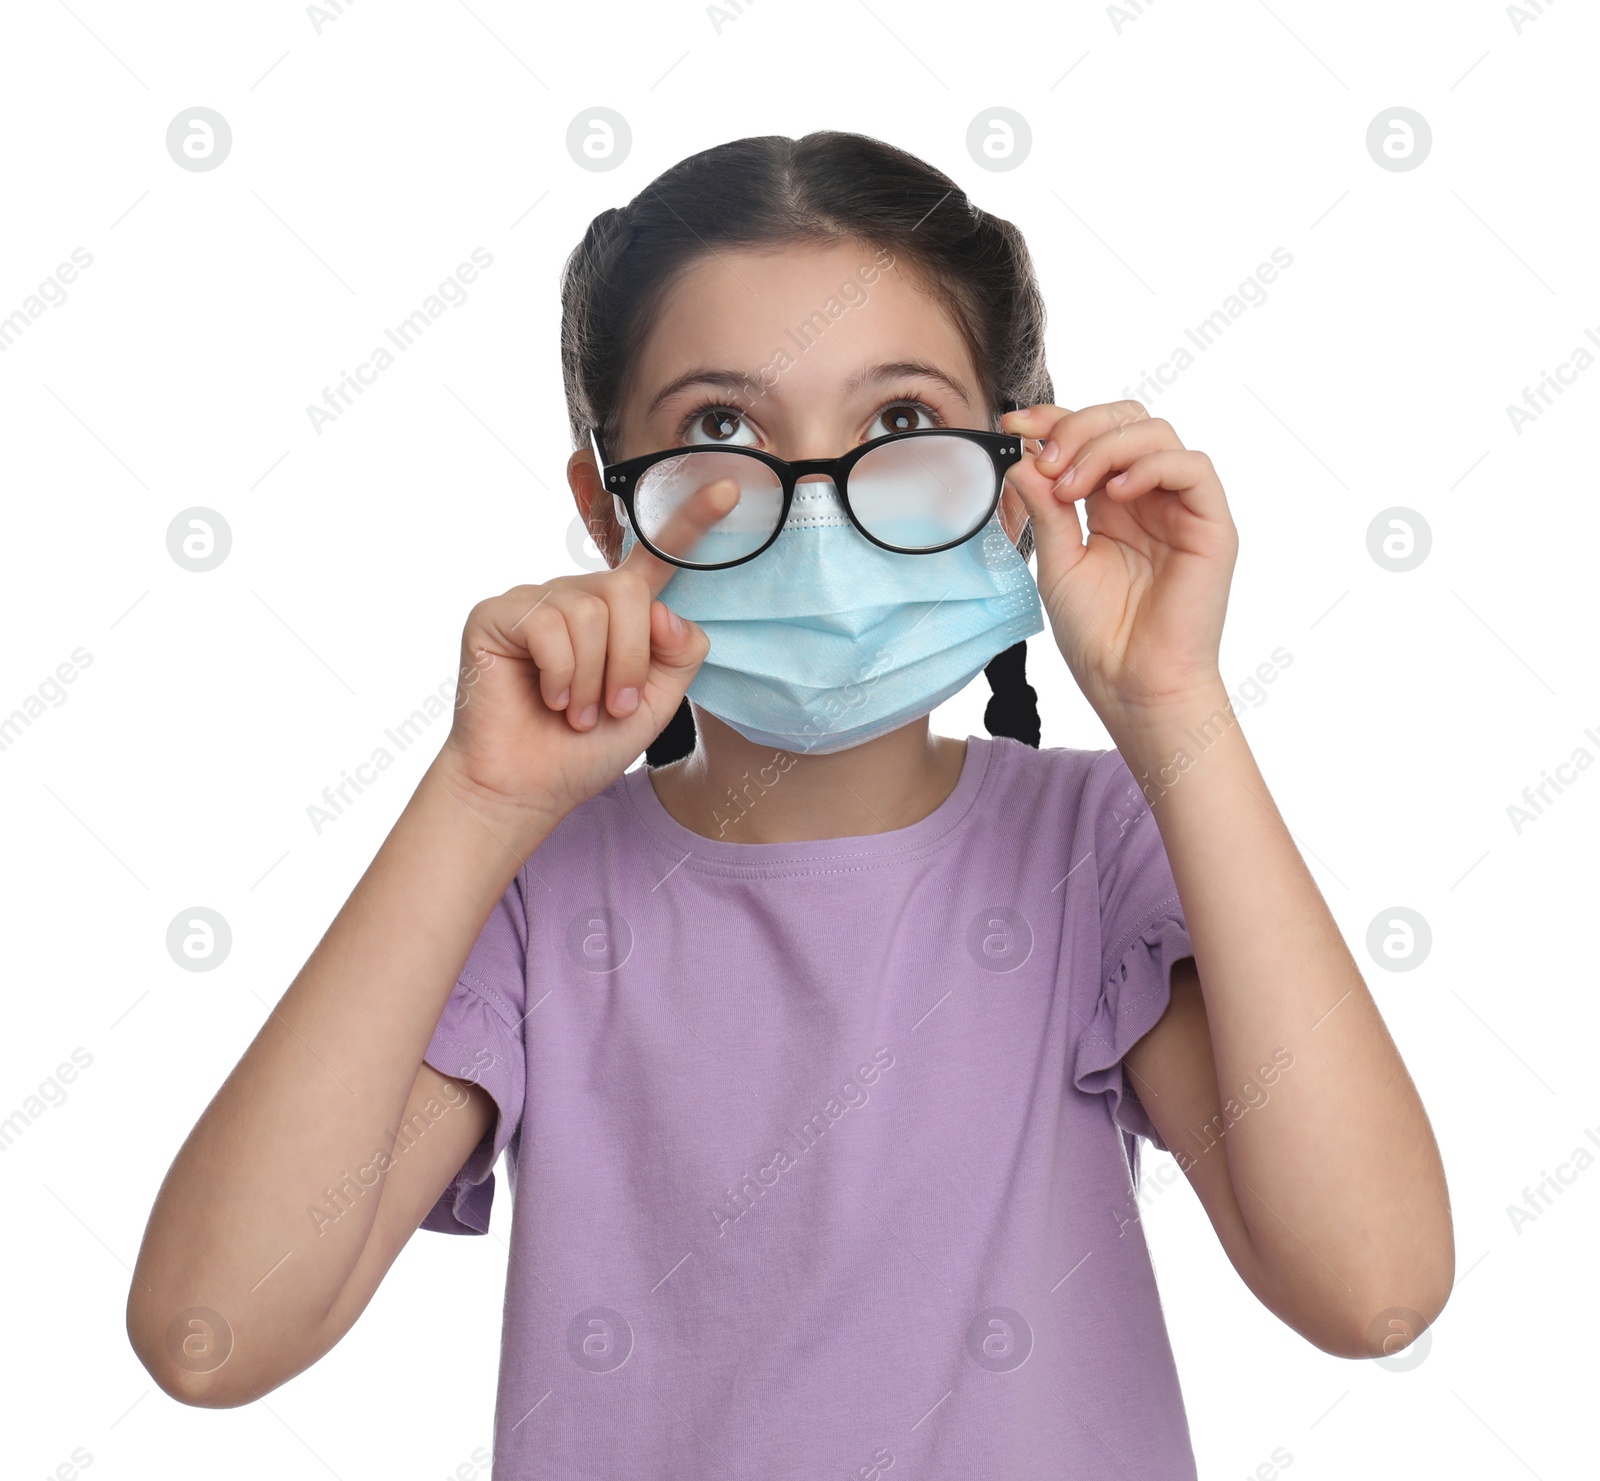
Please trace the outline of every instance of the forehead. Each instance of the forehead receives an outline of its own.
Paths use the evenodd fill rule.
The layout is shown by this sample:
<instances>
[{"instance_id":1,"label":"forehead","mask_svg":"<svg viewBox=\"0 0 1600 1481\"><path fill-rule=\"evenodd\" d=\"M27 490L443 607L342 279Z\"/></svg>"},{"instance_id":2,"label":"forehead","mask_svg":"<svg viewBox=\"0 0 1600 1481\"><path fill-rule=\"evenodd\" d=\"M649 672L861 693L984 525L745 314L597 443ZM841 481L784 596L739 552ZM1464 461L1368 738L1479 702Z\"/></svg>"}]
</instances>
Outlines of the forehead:
<instances>
[{"instance_id":1,"label":"forehead","mask_svg":"<svg viewBox=\"0 0 1600 1481\"><path fill-rule=\"evenodd\" d=\"M637 362L628 418L642 417L659 390L690 369L707 365L738 368L769 389L769 399L780 404L841 398L842 384L869 363L921 360L944 368L976 395L977 377L966 343L949 312L931 295L911 263L852 239L826 244L790 244L774 249L715 250L693 263L669 289Z\"/></svg>"}]
</instances>

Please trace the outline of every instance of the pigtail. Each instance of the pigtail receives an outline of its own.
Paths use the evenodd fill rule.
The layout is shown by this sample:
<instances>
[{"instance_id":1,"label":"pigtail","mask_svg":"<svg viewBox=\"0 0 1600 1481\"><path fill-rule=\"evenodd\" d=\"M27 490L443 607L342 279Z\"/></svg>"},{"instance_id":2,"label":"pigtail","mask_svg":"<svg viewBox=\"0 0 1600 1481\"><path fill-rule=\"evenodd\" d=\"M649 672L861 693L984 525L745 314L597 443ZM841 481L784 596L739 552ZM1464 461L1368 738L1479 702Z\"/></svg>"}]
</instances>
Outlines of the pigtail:
<instances>
[{"instance_id":1,"label":"pigtail","mask_svg":"<svg viewBox=\"0 0 1600 1481\"><path fill-rule=\"evenodd\" d=\"M696 731L690 703L685 696L672 719L645 751L646 766L653 768L664 766L688 756L694 751L696 743Z\"/></svg>"},{"instance_id":2,"label":"pigtail","mask_svg":"<svg viewBox=\"0 0 1600 1481\"><path fill-rule=\"evenodd\" d=\"M1025 667L1027 646L1024 638L1001 652L983 670L994 692L984 712L985 725L991 736L1013 738L1035 748L1041 745L1041 723L1037 707L1037 692L1027 681Z\"/></svg>"}]
</instances>

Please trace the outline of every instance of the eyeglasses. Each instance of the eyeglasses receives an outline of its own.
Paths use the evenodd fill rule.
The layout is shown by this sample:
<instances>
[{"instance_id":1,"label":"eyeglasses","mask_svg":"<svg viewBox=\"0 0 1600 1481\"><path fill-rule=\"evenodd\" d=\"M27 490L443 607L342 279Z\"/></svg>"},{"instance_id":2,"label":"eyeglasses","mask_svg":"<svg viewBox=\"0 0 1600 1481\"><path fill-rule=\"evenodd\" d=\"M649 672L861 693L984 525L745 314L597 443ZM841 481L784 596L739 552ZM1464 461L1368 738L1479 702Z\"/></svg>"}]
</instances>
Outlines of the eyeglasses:
<instances>
[{"instance_id":1,"label":"eyeglasses","mask_svg":"<svg viewBox=\"0 0 1600 1481\"><path fill-rule=\"evenodd\" d=\"M904 554L934 553L962 543L983 528L998 506L1006 472L1022 455L1021 439L1012 434L956 428L928 428L888 434L860 445L841 457L789 461L750 447L677 447L614 463L606 462L596 428L589 433L605 488L625 512L639 542L662 560L687 569L720 569L750 561L771 545L785 525L800 476L819 473L830 478L854 527L875 545Z\"/></svg>"}]
</instances>

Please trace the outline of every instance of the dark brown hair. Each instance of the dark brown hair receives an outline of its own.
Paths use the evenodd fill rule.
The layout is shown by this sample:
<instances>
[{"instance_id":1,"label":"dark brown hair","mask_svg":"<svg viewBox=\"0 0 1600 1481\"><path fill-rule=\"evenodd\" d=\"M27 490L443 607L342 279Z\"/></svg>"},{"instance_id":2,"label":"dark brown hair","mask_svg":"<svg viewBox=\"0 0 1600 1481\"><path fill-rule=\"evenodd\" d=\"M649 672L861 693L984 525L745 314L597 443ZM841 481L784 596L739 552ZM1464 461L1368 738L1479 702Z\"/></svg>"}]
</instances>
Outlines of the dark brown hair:
<instances>
[{"instance_id":1,"label":"dark brown hair","mask_svg":"<svg viewBox=\"0 0 1600 1481\"><path fill-rule=\"evenodd\" d=\"M686 269L717 249L858 240L905 263L948 310L969 350L995 425L1005 410L1054 400L1044 352L1045 309L1027 248L1017 227L974 206L956 181L904 150L865 135L824 129L800 137L754 136L714 146L671 165L621 209L610 208L593 219L562 273L562 365L573 447L585 447L590 425L613 447L633 368L669 289ZM986 668L995 694L984 717L990 732L1040 744L1034 691L1025 680L1019 642ZM693 726L687 702L646 756L655 766L693 749ZM1031 521L1018 539L1025 560L1033 546Z\"/></svg>"}]
</instances>

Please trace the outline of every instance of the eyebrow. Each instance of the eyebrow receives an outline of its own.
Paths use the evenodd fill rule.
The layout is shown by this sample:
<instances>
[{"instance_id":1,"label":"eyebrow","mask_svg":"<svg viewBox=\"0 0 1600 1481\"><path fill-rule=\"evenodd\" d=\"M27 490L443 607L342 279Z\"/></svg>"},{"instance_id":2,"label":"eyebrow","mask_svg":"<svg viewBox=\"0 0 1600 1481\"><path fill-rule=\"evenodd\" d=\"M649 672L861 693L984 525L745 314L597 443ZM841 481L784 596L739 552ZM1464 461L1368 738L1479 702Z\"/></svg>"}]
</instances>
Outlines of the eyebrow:
<instances>
[{"instance_id":1,"label":"eyebrow","mask_svg":"<svg viewBox=\"0 0 1600 1481\"><path fill-rule=\"evenodd\" d=\"M851 396L868 383L877 384L906 377L921 376L941 384L959 397L969 406L973 405L969 391L959 380L929 362L905 360L879 363L864 369L846 379L842 387ZM670 399L692 386L704 385L744 392L760 389L760 378L747 372L726 368L700 367L680 375L660 390L649 405L646 416L652 416Z\"/></svg>"}]
</instances>

